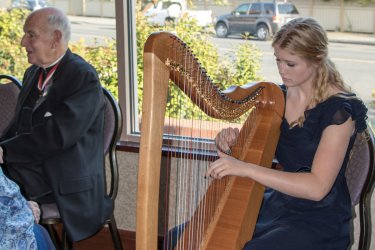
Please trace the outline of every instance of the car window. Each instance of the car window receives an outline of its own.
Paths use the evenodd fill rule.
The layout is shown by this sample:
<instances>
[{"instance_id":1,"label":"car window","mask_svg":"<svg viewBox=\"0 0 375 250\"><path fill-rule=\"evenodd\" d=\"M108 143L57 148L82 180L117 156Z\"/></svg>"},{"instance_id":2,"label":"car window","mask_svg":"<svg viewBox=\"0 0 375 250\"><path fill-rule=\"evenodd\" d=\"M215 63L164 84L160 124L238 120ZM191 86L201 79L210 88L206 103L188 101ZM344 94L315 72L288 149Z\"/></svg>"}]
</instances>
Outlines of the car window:
<instances>
[{"instance_id":1,"label":"car window","mask_svg":"<svg viewBox=\"0 0 375 250\"><path fill-rule=\"evenodd\" d=\"M234 13L242 15L244 15L248 13L249 5L250 4L245 4L241 5L237 8L235 9Z\"/></svg>"},{"instance_id":2,"label":"car window","mask_svg":"<svg viewBox=\"0 0 375 250\"><path fill-rule=\"evenodd\" d=\"M261 12L261 5L257 3L255 3L251 5L250 9L249 14L260 14Z\"/></svg>"},{"instance_id":3,"label":"car window","mask_svg":"<svg viewBox=\"0 0 375 250\"><path fill-rule=\"evenodd\" d=\"M274 4L270 3L265 3L264 5L264 9L266 14L274 14L275 12L274 8Z\"/></svg>"},{"instance_id":4,"label":"car window","mask_svg":"<svg viewBox=\"0 0 375 250\"><path fill-rule=\"evenodd\" d=\"M278 5L279 13L280 14L299 14L299 13L295 6L292 4L282 3L284 4L280 4Z\"/></svg>"}]
</instances>

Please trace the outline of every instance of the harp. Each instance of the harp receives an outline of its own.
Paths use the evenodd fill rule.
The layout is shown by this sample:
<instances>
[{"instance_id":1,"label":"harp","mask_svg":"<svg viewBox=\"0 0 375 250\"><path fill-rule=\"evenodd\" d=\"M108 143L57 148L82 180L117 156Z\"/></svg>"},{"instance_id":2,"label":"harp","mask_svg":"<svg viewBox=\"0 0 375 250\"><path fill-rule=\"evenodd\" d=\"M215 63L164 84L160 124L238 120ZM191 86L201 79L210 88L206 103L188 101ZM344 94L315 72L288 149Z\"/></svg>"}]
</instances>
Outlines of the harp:
<instances>
[{"instance_id":1,"label":"harp","mask_svg":"<svg viewBox=\"0 0 375 250\"><path fill-rule=\"evenodd\" d=\"M158 217L160 176L163 144L167 141L163 135L165 131L165 113L169 86L171 82L179 87L204 113L216 120L235 120L246 114L247 118L243 122L237 142L231 149L234 157L241 160L258 164L265 167L271 167L279 135L280 126L284 110L284 96L279 86L269 82L252 83L241 87L234 87L224 91L219 90L212 82L185 43L173 34L166 32L152 33L146 42L144 49L144 76L140 150L139 157L136 228L136 250L152 250L157 249L158 235ZM209 183L203 189L203 193L193 199L197 201L192 212L180 222L184 224L174 249L241 249L246 242L251 239L257 218L263 195L264 187L250 179L231 176L218 180L204 180L204 172L199 172L200 179ZM188 160L196 159L189 153L181 153L180 159L187 155ZM209 157L198 161L213 161L215 157ZM194 151L193 143L189 143L188 151ZM206 152L216 152L212 144ZM196 182L189 180L184 182L191 185ZM192 141L197 136L191 135ZM171 249L168 245L164 249ZM183 202L182 198L177 199Z\"/></svg>"}]
</instances>

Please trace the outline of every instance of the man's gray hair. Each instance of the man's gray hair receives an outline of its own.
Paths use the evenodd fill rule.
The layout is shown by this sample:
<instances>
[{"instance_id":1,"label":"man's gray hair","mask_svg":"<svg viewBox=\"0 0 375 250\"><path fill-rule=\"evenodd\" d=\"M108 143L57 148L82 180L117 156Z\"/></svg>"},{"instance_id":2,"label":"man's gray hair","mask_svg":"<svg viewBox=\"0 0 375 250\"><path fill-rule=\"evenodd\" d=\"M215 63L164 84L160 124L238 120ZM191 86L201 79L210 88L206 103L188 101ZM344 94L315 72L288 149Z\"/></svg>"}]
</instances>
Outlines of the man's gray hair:
<instances>
[{"instance_id":1,"label":"man's gray hair","mask_svg":"<svg viewBox=\"0 0 375 250\"><path fill-rule=\"evenodd\" d=\"M62 34L62 38L66 44L68 44L70 40L71 34L71 27L70 22L66 15L62 13L56 12L52 12L48 17L48 25L50 29L55 30L60 30Z\"/></svg>"}]
</instances>

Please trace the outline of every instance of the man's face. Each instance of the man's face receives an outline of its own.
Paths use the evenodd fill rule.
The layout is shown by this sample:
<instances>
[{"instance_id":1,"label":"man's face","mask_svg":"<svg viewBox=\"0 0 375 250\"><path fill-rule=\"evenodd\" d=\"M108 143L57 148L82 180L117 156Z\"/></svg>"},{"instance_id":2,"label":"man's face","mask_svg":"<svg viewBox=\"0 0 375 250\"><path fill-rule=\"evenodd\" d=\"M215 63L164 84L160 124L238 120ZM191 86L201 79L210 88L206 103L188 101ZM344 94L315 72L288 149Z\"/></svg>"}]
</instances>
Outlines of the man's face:
<instances>
[{"instance_id":1,"label":"man's face","mask_svg":"<svg viewBox=\"0 0 375 250\"><path fill-rule=\"evenodd\" d=\"M53 63L53 54L55 42L54 39L53 31L48 30L46 18L38 13L33 13L35 15L29 16L24 25L24 35L21 41L21 46L25 47L27 53L28 61L31 64L37 65L42 67L46 67Z\"/></svg>"}]
</instances>

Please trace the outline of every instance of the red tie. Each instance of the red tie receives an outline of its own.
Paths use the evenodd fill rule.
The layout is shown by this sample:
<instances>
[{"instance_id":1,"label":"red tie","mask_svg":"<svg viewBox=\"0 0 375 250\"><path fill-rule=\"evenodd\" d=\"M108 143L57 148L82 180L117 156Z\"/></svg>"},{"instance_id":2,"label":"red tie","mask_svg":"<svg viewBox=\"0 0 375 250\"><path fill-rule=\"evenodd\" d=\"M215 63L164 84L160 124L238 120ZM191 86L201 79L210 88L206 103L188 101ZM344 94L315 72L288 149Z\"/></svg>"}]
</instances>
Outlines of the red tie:
<instances>
[{"instance_id":1,"label":"red tie","mask_svg":"<svg viewBox=\"0 0 375 250\"><path fill-rule=\"evenodd\" d=\"M38 84L38 88L41 92L42 91L44 90L46 86L49 82L57 68L59 63L57 63L47 73L43 68L39 75Z\"/></svg>"}]
</instances>

